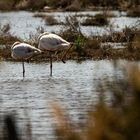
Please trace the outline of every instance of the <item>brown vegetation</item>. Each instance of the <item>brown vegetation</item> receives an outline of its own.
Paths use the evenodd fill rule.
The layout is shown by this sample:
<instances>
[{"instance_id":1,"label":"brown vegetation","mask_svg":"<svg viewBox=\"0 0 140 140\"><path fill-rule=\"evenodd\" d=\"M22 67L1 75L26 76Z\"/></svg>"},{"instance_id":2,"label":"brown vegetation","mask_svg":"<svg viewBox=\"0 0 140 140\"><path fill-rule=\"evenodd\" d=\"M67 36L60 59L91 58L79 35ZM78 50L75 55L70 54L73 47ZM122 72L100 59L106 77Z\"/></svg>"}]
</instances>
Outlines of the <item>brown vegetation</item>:
<instances>
[{"instance_id":1,"label":"brown vegetation","mask_svg":"<svg viewBox=\"0 0 140 140\"><path fill-rule=\"evenodd\" d=\"M63 37L65 39L70 42L73 42L74 45L69 54L68 54L66 59L73 59L77 60L82 59L122 59L136 60L140 60L140 51L139 46L140 42L139 37L140 39L140 31L139 29L134 27L130 28L126 27L122 32L110 32L110 35L98 36L86 37L82 34L80 26L78 21L76 17L71 16L66 18L66 23L59 35ZM12 44L16 41L20 40L19 38L12 36L9 32L10 28L9 25L6 25L0 28L1 32L0 39L1 45L4 45L3 49L0 49L0 55L1 59L10 60L11 60L11 55L10 48ZM40 33L44 32L44 28L38 28L36 34L32 34L30 35L30 39L25 42L27 42L32 45L37 47L37 37L38 37ZM107 42L114 43L118 43L122 42L126 44L126 47L118 48L114 48L108 45L102 45L102 43L106 43ZM41 61L48 60L49 56L49 54L44 54L33 58L29 61ZM61 56L61 53L57 54ZM53 59L56 60L56 58Z\"/></svg>"},{"instance_id":2,"label":"brown vegetation","mask_svg":"<svg viewBox=\"0 0 140 140\"><path fill-rule=\"evenodd\" d=\"M128 44L128 49L132 51L134 50L139 51L140 49L140 30L136 30L134 35L133 36L129 45Z\"/></svg>"},{"instance_id":3,"label":"brown vegetation","mask_svg":"<svg viewBox=\"0 0 140 140\"><path fill-rule=\"evenodd\" d=\"M58 0L60 1L56 0L1 0L0 5L0 9L3 10L17 10L15 9L22 10L20 9L29 10L42 10L45 6L49 6L50 7L54 10L59 9L61 9L69 11L76 11L88 9L97 9L97 7L101 7L106 8L106 7L110 9L116 9L127 10L138 5L140 5L140 1L138 0L127 0L129 1L123 0ZM88 8L91 7L93 8Z\"/></svg>"},{"instance_id":4,"label":"brown vegetation","mask_svg":"<svg viewBox=\"0 0 140 140\"><path fill-rule=\"evenodd\" d=\"M7 1L2 0L1 2L0 0L0 10L11 10L12 6L12 3Z\"/></svg>"},{"instance_id":5,"label":"brown vegetation","mask_svg":"<svg viewBox=\"0 0 140 140\"><path fill-rule=\"evenodd\" d=\"M86 18L84 22L82 22L82 25L86 26L90 26L88 25L93 26L101 26L108 25L109 24L109 20L108 20L106 15L104 14L97 14L93 17L90 17Z\"/></svg>"},{"instance_id":6,"label":"brown vegetation","mask_svg":"<svg viewBox=\"0 0 140 140\"><path fill-rule=\"evenodd\" d=\"M82 9L82 3L83 5L82 1L76 0L74 0L74 1L64 9L67 11L81 11Z\"/></svg>"},{"instance_id":7,"label":"brown vegetation","mask_svg":"<svg viewBox=\"0 0 140 140\"><path fill-rule=\"evenodd\" d=\"M47 16L46 15L45 20L46 25L55 25L59 24L57 20L52 16Z\"/></svg>"},{"instance_id":8,"label":"brown vegetation","mask_svg":"<svg viewBox=\"0 0 140 140\"><path fill-rule=\"evenodd\" d=\"M132 8L127 11L127 16L132 17L140 17L140 4L139 6Z\"/></svg>"},{"instance_id":9,"label":"brown vegetation","mask_svg":"<svg viewBox=\"0 0 140 140\"><path fill-rule=\"evenodd\" d=\"M34 17L39 17L44 19L42 20L44 20L46 25L58 25L59 23L59 25L63 23L58 22L56 18L54 16L41 13L36 13L35 12Z\"/></svg>"},{"instance_id":10,"label":"brown vegetation","mask_svg":"<svg viewBox=\"0 0 140 140\"><path fill-rule=\"evenodd\" d=\"M0 9L3 10L36 10L43 9L43 8L46 4L46 0L1 0L0 5Z\"/></svg>"},{"instance_id":11,"label":"brown vegetation","mask_svg":"<svg viewBox=\"0 0 140 140\"><path fill-rule=\"evenodd\" d=\"M9 60L7 59L11 58L11 45L16 41L21 40L15 36L12 36L10 33L10 25L8 24L4 24L6 25L1 26L3 25L0 25L0 45L2 45L2 47L0 49L0 59L4 59Z\"/></svg>"}]
</instances>

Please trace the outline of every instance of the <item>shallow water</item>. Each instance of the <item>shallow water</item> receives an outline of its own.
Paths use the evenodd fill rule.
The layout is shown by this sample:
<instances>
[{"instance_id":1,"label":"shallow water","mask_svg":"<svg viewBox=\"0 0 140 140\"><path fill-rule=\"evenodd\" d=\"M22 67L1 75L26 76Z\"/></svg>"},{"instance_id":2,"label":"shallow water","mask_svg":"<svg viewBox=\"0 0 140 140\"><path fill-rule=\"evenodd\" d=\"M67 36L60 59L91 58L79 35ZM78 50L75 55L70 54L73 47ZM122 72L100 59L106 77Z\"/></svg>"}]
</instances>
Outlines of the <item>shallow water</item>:
<instances>
[{"instance_id":1,"label":"shallow water","mask_svg":"<svg viewBox=\"0 0 140 140\"><path fill-rule=\"evenodd\" d=\"M45 31L59 33L63 28L63 26L55 25L53 26L45 25L44 19L43 21L42 18L33 17L35 13L31 12L23 11L19 11L17 12L0 12L0 23L3 25L8 23L9 25L10 23L11 28L10 32L14 35L15 35L22 38L23 39L29 39L29 35L31 34L35 34L37 32L37 28L39 27L43 27ZM112 29L115 31L119 31L128 26L128 27L135 26L140 19L140 18L135 18L125 17L125 13L122 13L122 15L117 11L111 11L117 16L114 18L110 18L111 27L114 27ZM81 26L81 30L83 33L84 34L88 36L91 35L101 35L110 33L110 29L109 27L87 26ZM64 21L65 17L69 15L94 15L100 12L101 11L87 11L85 12L57 12L47 13L47 15L51 15L55 17L58 21ZM81 20L81 18L77 18L80 20Z\"/></svg>"},{"instance_id":2,"label":"shallow water","mask_svg":"<svg viewBox=\"0 0 140 140\"><path fill-rule=\"evenodd\" d=\"M114 76L121 77L122 73L121 68L115 69L112 61L104 60L99 61L84 61L80 63L73 61L69 61L65 64L58 62L53 62L53 77L49 76L49 63L25 63L26 72L26 76L23 80L22 75L22 67L21 63L17 62L0 62L0 102L1 107L0 110L1 115L13 112L17 114L18 119L18 123L20 127L24 128L29 121L32 127L33 135L34 139L50 139L54 138L53 131L54 133L54 125L56 122L53 117L52 103L58 103L69 115L71 120L78 126L78 124L85 121L87 112L89 110L90 106L96 103L98 99L99 92L98 87L99 82L102 82L108 79L112 80ZM124 66L129 62L125 61L119 61L118 64Z\"/></svg>"}]
</instances>

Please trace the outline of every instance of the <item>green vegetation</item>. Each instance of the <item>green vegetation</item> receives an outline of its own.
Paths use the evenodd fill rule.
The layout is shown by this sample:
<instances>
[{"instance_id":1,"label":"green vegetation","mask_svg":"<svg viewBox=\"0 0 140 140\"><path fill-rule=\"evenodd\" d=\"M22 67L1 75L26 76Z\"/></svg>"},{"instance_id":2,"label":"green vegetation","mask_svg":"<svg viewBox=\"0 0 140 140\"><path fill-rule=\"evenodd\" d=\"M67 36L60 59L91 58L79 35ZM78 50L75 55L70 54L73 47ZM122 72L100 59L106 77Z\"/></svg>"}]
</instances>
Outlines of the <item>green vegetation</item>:
<instances>
[{"instance_id":1,"label":"green vegetation","mask_svg":"<svg viewBox=\"0 0 140 140\"><path fill-rule=\"evenodd\" d=\"M85 42L85 38L83 36L79 35L78 34L74 40L74 43L75 47L74 51L77 52L78 56L80 57L85 56L85 52L83 47Z\"/></svg>"}]
</instances>

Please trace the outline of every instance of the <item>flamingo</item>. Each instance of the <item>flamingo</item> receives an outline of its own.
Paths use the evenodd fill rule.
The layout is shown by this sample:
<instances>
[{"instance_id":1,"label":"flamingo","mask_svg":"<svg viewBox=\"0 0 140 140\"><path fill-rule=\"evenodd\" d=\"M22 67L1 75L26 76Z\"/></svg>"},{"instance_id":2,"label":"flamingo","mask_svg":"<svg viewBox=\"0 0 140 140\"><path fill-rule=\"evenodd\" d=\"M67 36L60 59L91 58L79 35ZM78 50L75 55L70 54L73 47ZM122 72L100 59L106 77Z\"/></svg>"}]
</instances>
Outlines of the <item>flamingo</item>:
<instances>
[{"instance_id":1,"label":"flamingo","mask_svg":"<svg viewBox=\"0 0 140 140\"><path fill-rule=\"evenodd\" d=\"M35 55L40 54L41 53L41 49L40 51L39 49L32 46L26 43L16 42L12 45L11 50L11 55L13 59L14 57L14 59L22 61L23 73L23 77L25 77L25 70L24 61L27 60Z\"/></svg>"},{"instance_id":2,"label":"flamingo","mask_svg":"<svg viewBox=\"0 0 140 140\"><path fill-rule=\"evenodd\" d=\"M65 63L64 58L72 46L72 43L69 42L65 40L61 37L57 35L52 33L45 32L41 34L38 38L38 43L39 41L38 47L40 50L45 51L49 51L50 59L50 76L52 76L52 52L55 52L61 50L68 50L64 52L66 53L64 54L61 59L63 63Z\"/></svg>"}]
</instances>

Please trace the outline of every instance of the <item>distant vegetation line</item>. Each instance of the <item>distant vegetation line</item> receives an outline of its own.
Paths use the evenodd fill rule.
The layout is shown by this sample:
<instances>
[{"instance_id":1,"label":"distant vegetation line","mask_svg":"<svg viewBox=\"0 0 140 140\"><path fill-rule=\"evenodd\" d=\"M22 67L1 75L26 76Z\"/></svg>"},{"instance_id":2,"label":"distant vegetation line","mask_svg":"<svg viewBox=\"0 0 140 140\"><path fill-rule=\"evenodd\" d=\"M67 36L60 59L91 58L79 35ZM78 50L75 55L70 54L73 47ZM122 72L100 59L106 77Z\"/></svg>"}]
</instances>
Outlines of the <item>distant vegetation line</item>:
<instances>
[{"instance_id":1,"label":"distant vegetation line","mask_svg":"<svg viewBox=\"0 0 140 140\"><path fill-rule=\"evenodd\" d=\"M138 0L104 0L58 0L60 1L56 0L1 0L0 3L0 9L3 10L24 10L40 10L44 8L46 6L50 6L52 8L61 8L67 10L76 11L87 8L92 7L112 7L114 9L126 10L133 7L138 7L136 6L140 5L140 1Z\"/></svg>"}]
</instances>

